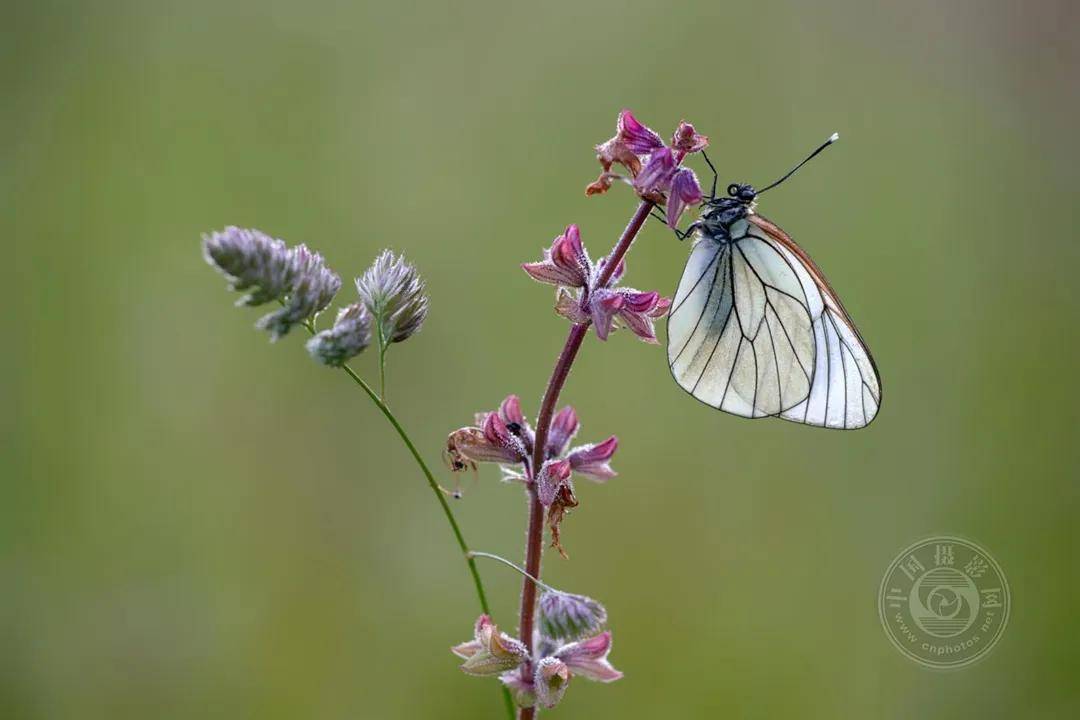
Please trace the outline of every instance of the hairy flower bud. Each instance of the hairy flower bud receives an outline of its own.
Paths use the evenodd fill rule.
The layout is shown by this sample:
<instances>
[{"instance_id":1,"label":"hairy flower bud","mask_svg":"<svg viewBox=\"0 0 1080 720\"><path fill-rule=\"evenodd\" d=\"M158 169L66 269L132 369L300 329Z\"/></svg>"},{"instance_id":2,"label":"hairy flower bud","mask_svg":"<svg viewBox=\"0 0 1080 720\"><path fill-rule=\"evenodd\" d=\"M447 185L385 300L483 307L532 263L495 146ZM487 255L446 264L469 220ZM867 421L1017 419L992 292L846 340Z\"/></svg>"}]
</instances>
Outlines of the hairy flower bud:
<instances>
[{"instance_id":1,"label":"hairy flower bud","mask_svg":"<svg viewBox=\"0 0 1080 720\"><path fill-rule=\"evenodd\" d=\"M201 236L204 259L226 277L233 291L251 291L237 301L238 305L256 306L282 298L289 290L295 274L295 264L290 250L282 240L272 238L257 230L230 226L221 231Z\"/></svg>"},{"instance_id":2,"label":"hairy flower bud","mask_svg":"<svg viewBox=\"0 0 1080 720\"><path fill-rule=\"evenodd\" d=\"M429 303L424 284L415 267L405 261L404 256L396 256L389 250L384 250L362 277L356 280L356 286L362 300L374 318L386 343L397 343L405 340L420 330L427 316Z\"/></svg>"},{"instance_id":3,"label":"hairy flower bud","mask_svg":"<svg viewBox=\"0 0 1080 720\"><path fill-rule=\"evenodd\" d=\"M565 641L572 641L599 632L607 622L607 612L599 602L585 596L547 590L539 598L540 626L545 637Z\"/></svg>"},{"instance_id":4,"label":"hairy flower bud","mask_svg":"<svg viewBox=\"0 0 1080 720\"><path fill-rule=\"evenodd\" d=\"M319 332L307 342L306 347L310 355L317 361L329 366L340 367L351 358L363 351L370 344L371 334L371 321L369 313L363 304L355 303L340 310L332 328Z\"/></svg>"},{"instance_id":5,"label":"hairy flower bud","mask_svg":"<svg viewBox=\"0 0 1080 720\"><path fill-rule=\"evenodd\" d=\"M571 676L570 669L563 661L555 657L544 657L536 665L534 677L534 689L537 702L544 708L554 708L562 698L568 685Z\"/></svg>"}]
</instances>

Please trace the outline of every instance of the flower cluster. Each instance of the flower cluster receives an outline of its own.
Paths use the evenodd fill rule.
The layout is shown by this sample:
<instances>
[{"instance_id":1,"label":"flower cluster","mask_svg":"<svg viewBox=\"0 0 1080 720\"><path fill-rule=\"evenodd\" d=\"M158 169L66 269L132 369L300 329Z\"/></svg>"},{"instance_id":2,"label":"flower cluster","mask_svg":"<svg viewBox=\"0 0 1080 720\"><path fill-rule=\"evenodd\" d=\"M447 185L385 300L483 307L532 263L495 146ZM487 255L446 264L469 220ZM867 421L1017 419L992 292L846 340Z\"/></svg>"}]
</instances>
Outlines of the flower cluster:
<instances>
[{"instance_id":1,"label":"flower cluster","mask_svg":"<svg viewBox=\"0 0 1080 720\"><path fill-rule=\"evenodd\" d=\"M521 266L534 280L558 286L555 312L574 323L592 323L599 338L605 341L613 327L626 327L645 342L657 343L653 320L665 316L672 302L655 291L643 292L631 288L614 287L625 272L625 262L621 262L614 269L608 282L601 285L600 278L607 263L607 257L593 263L582 243L579 228L571 224L544 252L540 262L526 263Z\"/></svg>"},{"instance_id":2,"label":"flower cluster","mask_svg":"<svg viewBox=\"0 0 1080 720\"><path fill-rule=\"evenodd\" d=\"M272 339L276 340L288 333L294 325L306 321L327 307L341 285L340 277L326 266L321 255L311 251L303 244L289 249L283 241L272 238L257 230L229 227L202 237L203 254L206 261L221 272L229 280L231 290L250 291L238 301L238 305L256 306L276 300L282 303L282 308L261 318L256 327L270 331Z\"/></svg>"},{"instance_id":3,"label":"flower cluster","mask_svg":"<svg viewBox=\"0 0 1080 720\"><path fill-rule=\"evenodd\" d=\"M612 666L608 658L612 642L611 631L599 631L606 620L606 611L598 602L584 596L548 591L540 601L541 625L534 638L531 658L523 642L498 631L487 615L480 616L475 624L473 640L453 647L452 652L465 660L460 669L471 675L496 676L509 688L519 706L552 708L561 700L572 677L576 676L607 683L620 679L623 674ZM561 632L567 628L576 628L575 632L568 634ZM551 628L560 628L560 635L549 632Z\"/></svg>"},{"instance_id":4,"label":"flower cluster","mask_svg":"<svg viewBox=\"0 0 1080 720\"><path fill-rule=\"evenodd\" d=\"M600 194L607 191L614 180L628 180L610 170L617 163L623 166L630 174L629 182L641 198L666 207L666 215L669 226L675 227L683 211L690 205L699 203L703 196L697 177L689 168L679 167L684 155L703 151L708 144L708 138L696 132L694 126L686 122L681 122L673 135L670 145L665 145L660 135L637 120L629 110L623 110L618 117L616 135L595 148L603 170L598 179L586 188L586 195Z\"/></svg>"},{"instance_id":5,"label":"flower cluster","mask_svg":"<svg viewBox=\"0 0 1080 720\"><path fill-rule=\"evenodd\" d=\"M619 446L617 437L611 436L602 442L569 447L578 430L579 420L575 410L569 406L562 408L553 418L545 444L542 465L535 473L530 464L534 449L535 433L525 417L518 397L510 394L496 411L477 413L474 425L461 428L448 435L445 457L451 470L461 470L474 463L493 462L502 465L505 480L535 484L538 497L548 512L548 523L552 533L552 545L561 550L559 529L566 510L578 506L578 501L573 490L573 474L598 482L603 482L616 476L609 462Z\"/></svg>"}]
</instances>

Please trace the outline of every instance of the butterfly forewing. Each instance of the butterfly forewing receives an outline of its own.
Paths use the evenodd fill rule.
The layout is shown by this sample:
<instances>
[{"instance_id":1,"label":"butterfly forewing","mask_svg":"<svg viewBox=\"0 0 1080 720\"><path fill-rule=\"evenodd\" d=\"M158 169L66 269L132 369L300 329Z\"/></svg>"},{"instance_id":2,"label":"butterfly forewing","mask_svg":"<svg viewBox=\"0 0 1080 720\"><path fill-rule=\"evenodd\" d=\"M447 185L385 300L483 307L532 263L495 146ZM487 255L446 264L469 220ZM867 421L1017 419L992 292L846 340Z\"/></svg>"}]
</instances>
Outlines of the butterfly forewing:
<instances>
[{"instance_id":1,"label":"butterfly forewing","mask_svg":"<svg viewBox=\"0 0 1080 720\"><path fill-rule=\"evenodd\" d=\"M776 416L803 423L834 428L859 428L871 422L881 399L880 383L873 360L843 308L816 265L781 229L757 215L731 225L731 242L721 243L700 233L679 285L668 321L668 359L673 376L681 386L699 400L719 409L749 418Z\"/></svg>"}]
</instances>

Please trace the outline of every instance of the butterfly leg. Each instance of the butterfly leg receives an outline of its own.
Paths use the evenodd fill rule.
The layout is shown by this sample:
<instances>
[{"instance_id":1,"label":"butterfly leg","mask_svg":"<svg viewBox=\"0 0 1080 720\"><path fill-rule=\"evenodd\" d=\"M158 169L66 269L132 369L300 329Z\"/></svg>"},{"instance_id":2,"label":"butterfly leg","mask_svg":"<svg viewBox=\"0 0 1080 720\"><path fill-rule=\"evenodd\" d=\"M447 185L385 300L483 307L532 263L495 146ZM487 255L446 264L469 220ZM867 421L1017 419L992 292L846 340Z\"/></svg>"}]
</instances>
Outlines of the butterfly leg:
<instances>
[{"instance_id":1,"label":"butterfly leg","mask_svg":"<svg viewBox=\"0 0 1080 720\"><path fill-rule=\"evenodd\" d=\"M680 231L677 227L671 228L681 242L684 240L692 233L695 228L694 223L685 231ZM667 219L661 215L655 210L650 212L651 217L655 218L665 225L667 224Z\"/></svg>"},{"instance_id":2,"label":"butterfly leg","mask_svg":"<svg viewBox=\"0 0 1080 720\"><path fill-rule=\"evenodd\" d=\"M718 174L714 166L703 149L701 153L706 163L713 174L712 186L711 187L710 199L716 199L716 189L718 178Z\"/></svg>"}]
</instances>

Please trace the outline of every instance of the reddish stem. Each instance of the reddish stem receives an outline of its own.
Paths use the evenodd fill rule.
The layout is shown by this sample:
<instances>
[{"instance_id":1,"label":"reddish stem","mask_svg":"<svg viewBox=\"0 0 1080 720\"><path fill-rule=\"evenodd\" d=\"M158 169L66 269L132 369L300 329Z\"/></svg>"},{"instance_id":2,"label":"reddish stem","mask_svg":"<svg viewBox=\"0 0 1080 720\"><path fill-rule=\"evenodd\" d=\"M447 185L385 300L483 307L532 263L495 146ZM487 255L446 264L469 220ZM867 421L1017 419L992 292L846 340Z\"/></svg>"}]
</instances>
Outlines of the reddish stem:
<instances>
[{"instance_id":1,"label":"reddish stem","mask_svg":"<svg viewBox=\"0 0 1080 720\"><path fill-rule=\"evenodd\" d=\"M572 326L547 386L538 416L532 462L533 476L537 475L546 458L544 450L556 404L589 327L589 322ZM544 507L538 499L535 482L529 484L529 512L525 564L526 573L540 579L543 544ZM648 201L642 201L612 251L598 280L598 286L606 285L647 219L654 205ZM522 590L519 622L520 636L532 656L537 586L529 579L525 577ZM524 708L520 711L519 720L531 720L535 715L535 708ZM531 663L526 663L522 668L523 677L528 680L531 674Z\"/></svg>"}]
</instances>

